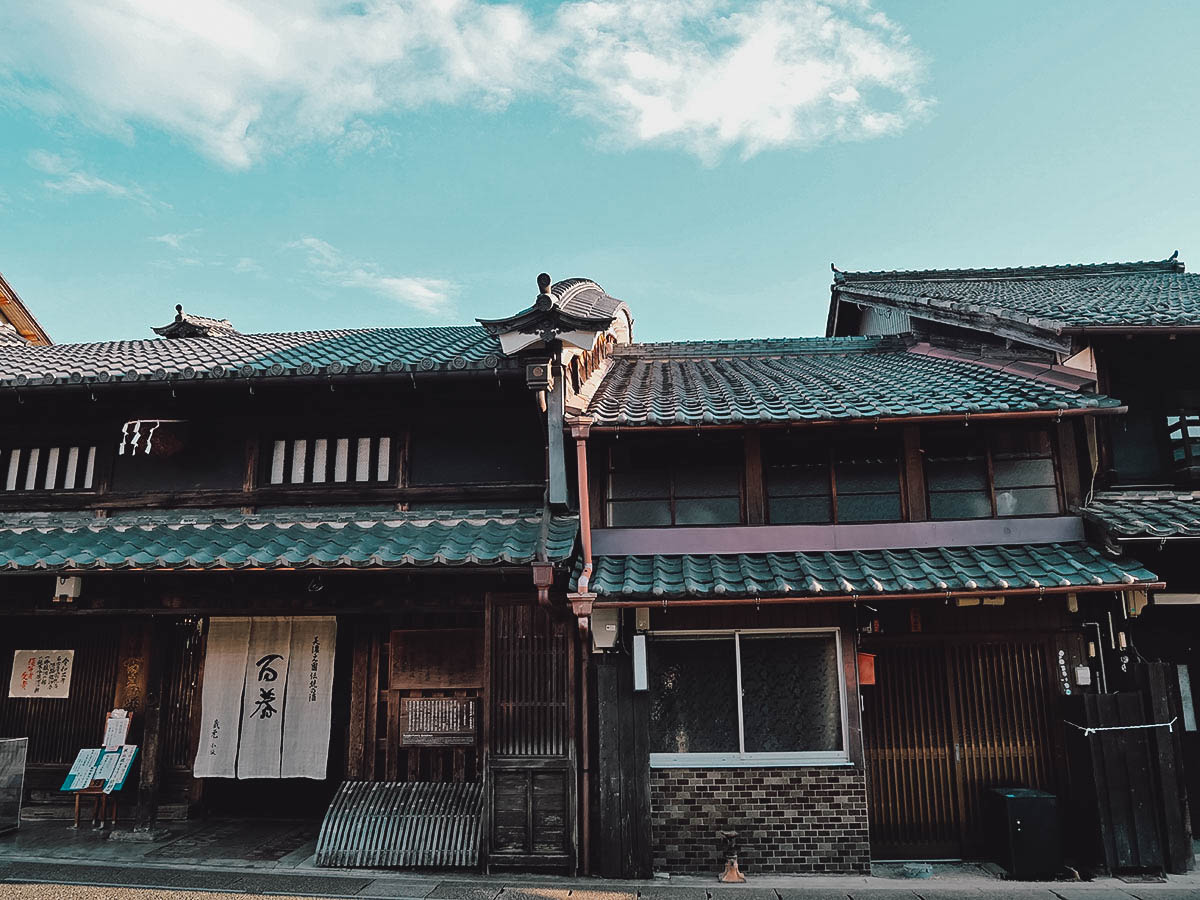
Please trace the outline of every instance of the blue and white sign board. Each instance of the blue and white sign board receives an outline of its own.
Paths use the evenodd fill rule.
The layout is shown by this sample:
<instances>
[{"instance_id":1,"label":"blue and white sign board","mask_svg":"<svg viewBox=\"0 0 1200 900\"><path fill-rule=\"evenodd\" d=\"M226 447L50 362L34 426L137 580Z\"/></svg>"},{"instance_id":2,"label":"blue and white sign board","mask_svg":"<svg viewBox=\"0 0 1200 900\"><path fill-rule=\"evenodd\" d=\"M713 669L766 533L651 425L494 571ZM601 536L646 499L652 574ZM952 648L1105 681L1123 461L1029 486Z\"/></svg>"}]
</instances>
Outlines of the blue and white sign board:
<instances>
[{"instance_id":1,"label":"blue and white sign board","mask_svg":"<svg viewBox=\"0 0 1200 900\"><path fill-rule=\"evenodd\" d=\"M79 752L60 790L65 791L78 791L91 787L94 781L104 781L103 793L110 793L123 787L137 754L137 745L123 745L115 749L85 748Z\"/></svg>"}]
</instances>

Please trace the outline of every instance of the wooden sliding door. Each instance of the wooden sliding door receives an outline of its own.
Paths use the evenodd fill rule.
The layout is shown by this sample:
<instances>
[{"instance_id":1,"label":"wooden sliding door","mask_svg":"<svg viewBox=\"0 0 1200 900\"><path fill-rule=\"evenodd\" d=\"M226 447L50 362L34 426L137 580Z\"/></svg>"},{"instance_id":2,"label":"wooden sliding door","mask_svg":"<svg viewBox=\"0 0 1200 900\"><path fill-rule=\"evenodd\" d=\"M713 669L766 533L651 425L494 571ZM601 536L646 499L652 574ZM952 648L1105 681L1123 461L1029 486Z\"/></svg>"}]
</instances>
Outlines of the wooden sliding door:
<instances>
[{"instance_id":1,"label":"wooden sliding door","mask_svg":"<svg viewBox=\"0 0 1200 900\"><path fill-rule=\"evenodd\" d=\"M1056 638L1031 636L1001 637L956 636L953 640L912 638L876 638L866 649L876 654L876 685L863 687L863 725L868 774L872 856L883 859L916 859L969 857L984 854L984 795L989 788L1016 786L1058 791L1060 776L1056 755L1061 740L1053 711L1057 689L1053 669Z\"/></svg>"}]
</instances>

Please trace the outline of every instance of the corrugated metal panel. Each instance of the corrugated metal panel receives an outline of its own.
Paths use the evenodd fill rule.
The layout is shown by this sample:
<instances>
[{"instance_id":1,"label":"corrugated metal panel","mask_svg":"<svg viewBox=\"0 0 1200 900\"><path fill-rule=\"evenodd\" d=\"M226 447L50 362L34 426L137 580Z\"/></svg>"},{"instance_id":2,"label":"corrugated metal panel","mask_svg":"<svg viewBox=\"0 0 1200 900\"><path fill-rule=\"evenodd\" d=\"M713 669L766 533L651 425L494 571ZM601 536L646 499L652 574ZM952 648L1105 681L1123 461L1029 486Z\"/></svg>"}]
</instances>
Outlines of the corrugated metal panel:
<instances>
[{"instance_id":1,"label":"corrugated metal panel","mask_svg":"<svg viewBox=\"0 0 1200 900\"><path fill-rule=\"evenodd\" d=\"M335 796L322 824L317 843L316 865L326 867L474 867L480 865L480 836L483 790L481 783L380 782L344 782Z\"/></svg>"}]
</instances>

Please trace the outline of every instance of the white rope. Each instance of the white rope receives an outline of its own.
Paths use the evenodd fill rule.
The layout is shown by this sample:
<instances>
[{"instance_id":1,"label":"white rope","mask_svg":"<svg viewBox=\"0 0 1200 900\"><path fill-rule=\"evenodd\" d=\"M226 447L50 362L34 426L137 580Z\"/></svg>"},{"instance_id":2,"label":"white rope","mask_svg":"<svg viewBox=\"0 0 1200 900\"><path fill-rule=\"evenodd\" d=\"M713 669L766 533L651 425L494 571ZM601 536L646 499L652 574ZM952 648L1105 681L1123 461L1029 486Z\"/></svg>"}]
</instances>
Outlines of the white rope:
<instances>
[{"instance_id":1,"label":"white rope","mask_svg":"<svg viewBox=\"0 0 1200 900\"><path fill-rule=\"evenodd\" d=\"M1169 722L1116 726L1099 726L1085 727L1073 722L1067 721L1066 724L1070 725L1084 732L1085 737L1098 732L1144 729L1149 728L1167 727L1170 732L1173 733L1173 726L1179 717L1173 717Z\"/></svg>"}]
</instances>

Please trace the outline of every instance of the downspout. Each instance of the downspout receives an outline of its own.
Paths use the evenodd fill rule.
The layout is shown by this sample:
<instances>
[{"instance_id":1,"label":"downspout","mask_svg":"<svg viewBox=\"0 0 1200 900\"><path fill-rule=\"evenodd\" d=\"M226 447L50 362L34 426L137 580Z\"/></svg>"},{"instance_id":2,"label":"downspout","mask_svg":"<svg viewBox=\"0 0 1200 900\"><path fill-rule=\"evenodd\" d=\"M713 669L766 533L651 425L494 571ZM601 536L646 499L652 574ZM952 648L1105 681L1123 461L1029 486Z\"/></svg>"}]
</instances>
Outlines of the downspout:
<instances>
[{"instance_id":1,"label":"downspout","mask_svg":"<svg viewBox=\"0 0 1200 900\"><path fill-rule=\"evenodd\" d=\"M569 597L579 625L578 633L581 653L581 735L581 843L582 871L584 875L590 874L590 746L588 672L586 664L589 633L589 621L595 594L588 591L593 568L590 515L590 499L588 481L587 444L591 423L590 419L582 417L571 422L571 432L576 441L577 471L577 486L579 502L581 543L583 556L581 572L574 592Z\"/></svg>"}]
</instances>

